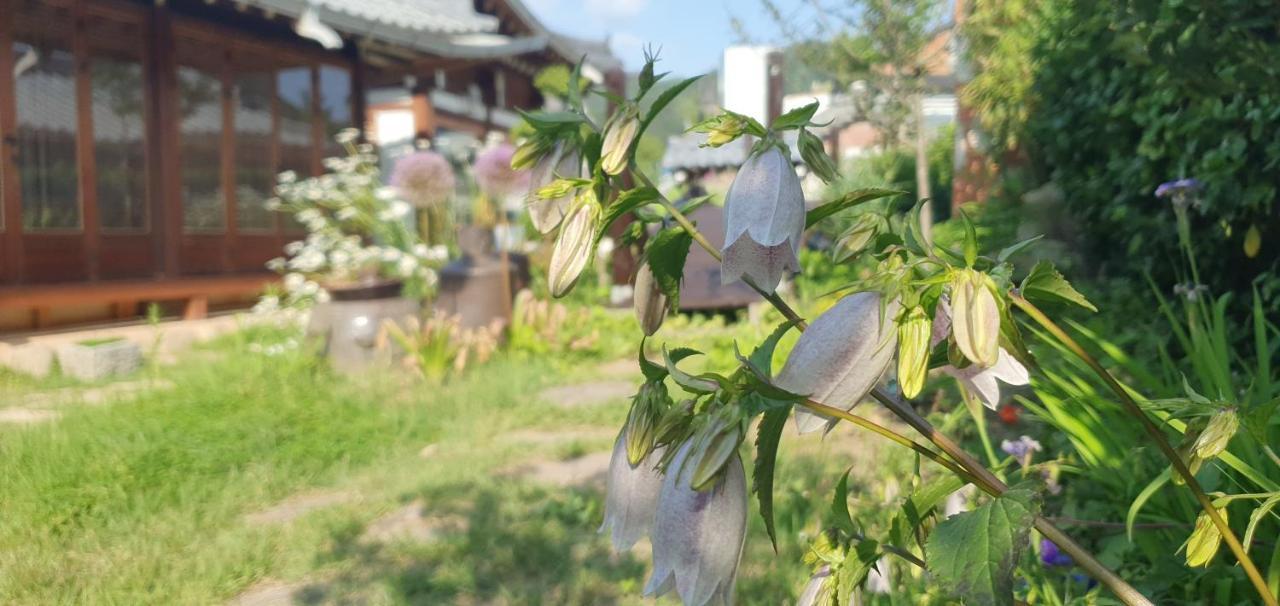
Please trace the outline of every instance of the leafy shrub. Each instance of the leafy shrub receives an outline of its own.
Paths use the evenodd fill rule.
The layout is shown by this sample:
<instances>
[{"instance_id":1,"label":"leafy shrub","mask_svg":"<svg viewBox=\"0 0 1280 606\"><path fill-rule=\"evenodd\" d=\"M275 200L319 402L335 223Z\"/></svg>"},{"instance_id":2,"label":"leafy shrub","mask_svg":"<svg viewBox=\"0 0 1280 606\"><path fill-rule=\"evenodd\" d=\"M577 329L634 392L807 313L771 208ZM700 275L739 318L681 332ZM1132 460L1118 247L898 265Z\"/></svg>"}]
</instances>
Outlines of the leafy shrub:
<instances>
[{"instance_id":1,"label":"leafy shrub","mask_svg":"<svg viewBox=\"0 0 1280 606\"><path fill-rule=\"evenodd\" d=\"M1026 152L1042 175L1058 182L1086 231L1086 243L1095 258L1131 276L1151 270L1163 286L1176 282L1177 276L1158 260L1175 253L1176 237L1173 214L1151 194L1159 183L1181 177L1195 177L1205 183L1202 212L1193 214L1192 229L1214 291L1247 292L1250 279L1271 267L1277 255L1276 172L1280 167L1280 34L1274 25L1280 20L1280 6L1269 0L1151 0L979 3L970 30L979 77L966 92L991 133L992 152L998 156L1014 146ZM1263 250L1251 258L1244 251L1244 237L1252 227L1262 231Z\"/></svg>"}]
</instances>

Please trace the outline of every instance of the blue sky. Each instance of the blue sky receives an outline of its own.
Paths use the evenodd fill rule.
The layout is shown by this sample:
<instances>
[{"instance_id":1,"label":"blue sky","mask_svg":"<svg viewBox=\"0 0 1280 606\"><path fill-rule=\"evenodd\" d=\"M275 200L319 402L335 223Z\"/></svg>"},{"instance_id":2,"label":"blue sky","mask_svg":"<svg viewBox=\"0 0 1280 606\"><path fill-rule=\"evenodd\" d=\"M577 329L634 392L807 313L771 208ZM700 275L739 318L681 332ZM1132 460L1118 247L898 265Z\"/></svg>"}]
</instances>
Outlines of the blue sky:
<instances>
[{"instance_id":1,"label":"blue sky","mask_svg":"<svg viewBox=\"0 0 1280 606\"><path fill-rule=\"evenodd\" d=\"M642 48L647 43L663 48L659 68L683 75L690 75L718 69L723 47L740 41L731 23L732 18L739 19L754 42L769 42L777 39L777 28L757 0L525 0L526 4L550 29L582 38L599 39L609 36L614 53L624 60L629 70L637 70L642 63ZM777 4L785 9L799 4L799 0L779 0Z\"/></svg>"}]
</instances>

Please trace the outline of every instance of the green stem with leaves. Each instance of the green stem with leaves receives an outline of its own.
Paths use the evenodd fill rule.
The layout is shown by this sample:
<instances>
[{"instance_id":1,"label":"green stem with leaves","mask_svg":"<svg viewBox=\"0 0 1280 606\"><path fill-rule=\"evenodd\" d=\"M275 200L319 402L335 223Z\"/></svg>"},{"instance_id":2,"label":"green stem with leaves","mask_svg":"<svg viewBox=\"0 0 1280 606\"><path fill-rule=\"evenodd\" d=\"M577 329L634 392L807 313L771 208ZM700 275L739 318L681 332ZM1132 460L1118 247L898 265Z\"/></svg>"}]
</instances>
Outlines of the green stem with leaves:
<instances>
[{"instance_id":1,"label":"green stem with leaves","mask_svg":"<svg viewBox=\"0 0 1280 606\"><path fill-rule=\"evenodd\" d=\"M895 398L877 386L870 394L874 398L949 456L967 472L968 479L985 492L998 497L1008 489L1007 485L950 439L935 428L908 404ZM1131 606L1152 606L1150 601L1045 518L1038 516L1033 524L1041 534L1057 545L1093 577L1109 589L1124 603ZM667 210L678 224L710 255L719 262L723 256L697 229L695 225L666 197L658 193L657 202ZM776 293L767 292L746 280L748 285L773 305L787 320L792 321L802 332L808 323ZM871 429L866 425L853 420L854 415L825 406L820 410L810 406L811 410L838 417ZM641 182L657 191L650 179L632 166L632 174ZM930 458L941 463L941 458Z\"/></svg>"},{"instance_id":2,"label":"green stem with leaves","mask_svg":"<svg viewBox=\"0 0 1280 606\"><path fill-rule=\"evenodd\" d=\"M1146 432L1185 483L1239 562L1253 585L1268 606L1277 606L1277 601L1259 570L1214 504L1162 431L1145 413L1126 389L1087 351L1041 310L1016 291L1010 295L1010 301L1056 338L1059 342L1090 367L1117 396L1128 413L1140 422Z\"/></svg>"}]
</instances>

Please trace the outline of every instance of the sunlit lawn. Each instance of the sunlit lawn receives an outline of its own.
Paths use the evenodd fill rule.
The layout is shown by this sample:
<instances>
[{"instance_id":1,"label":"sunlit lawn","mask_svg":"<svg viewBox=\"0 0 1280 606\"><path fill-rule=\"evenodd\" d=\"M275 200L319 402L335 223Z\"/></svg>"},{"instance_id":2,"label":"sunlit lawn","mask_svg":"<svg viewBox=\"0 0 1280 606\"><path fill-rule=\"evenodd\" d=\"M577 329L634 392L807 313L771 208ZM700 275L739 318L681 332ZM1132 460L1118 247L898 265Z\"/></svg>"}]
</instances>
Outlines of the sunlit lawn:
<instances>
[{"instance_id":1,"label":"sunlit lawn","mask_svg":"<svg viewBox=\"0 0 1280 606\"><path fill-rule=\"evenodd\" d=\"M223 341L157 373L172 384L108 405L65 405L60 419L30 426L0 426L0 603L221 603L267 583L287 584L302 603L529 604L637 603L648 569L647 544L630 555L613 555L597 533L603 504L597 482L563 488L533 481L512 470L534 461L555 461L606 450L627 409L625 398L592 406L560 407L536 397L543 388L593 378L606 360L569 365L506 356L444 386L428 385L403 372L390 371L354 378L334 375L301 350L270 356L249 345L284 341L286 334L258 329ZM829 439L843 447L809 441L790 456L792 440L786 442L777 482L780 552L776 557L755 514L738 589L742 603L775 604L790 602L808 575L800 560L824 510L838 470L852 463L836 452L819 464L818 453L862 448L848 441L870 439L841 431ZM368 540L369 526L421 502L424 517L442 524L427 538ZM585 438L518 442L507 438L514 429L555 431L557 427L598 428ZM276 505L312 496L326 503L279 521L253 521ZM4 401L10 405L46 384L5 376Z\"/></svg>"}]
</instances>

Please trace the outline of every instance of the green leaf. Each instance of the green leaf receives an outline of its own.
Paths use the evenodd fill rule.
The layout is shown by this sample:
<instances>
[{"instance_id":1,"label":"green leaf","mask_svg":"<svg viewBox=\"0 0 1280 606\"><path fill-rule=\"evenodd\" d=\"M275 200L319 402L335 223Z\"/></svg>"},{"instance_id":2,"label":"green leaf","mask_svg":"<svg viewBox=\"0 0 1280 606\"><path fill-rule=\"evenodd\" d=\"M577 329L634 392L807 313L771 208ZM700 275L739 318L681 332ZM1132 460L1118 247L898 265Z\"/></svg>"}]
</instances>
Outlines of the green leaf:
<instances>
[{"instance_id":1,"label":"green leaf","mask_svg":"<svg viewBox=\"0 0 1280 606\"><path fill-rule=\"evenodd\" d=\"M978 256L978 246L976 230L967 213L961 210L960 214L963 224L965 234L963 242L963 257L967 267L972 267L976 261Z\"/></svg>"},{"instance_id":2,"label":"green leaf","mask_svg":"<svg viewBox=\"0 0 1280 606\"><path fill-rule=\"evenodd\" d=\"M1021 293L1028 299L1058 303L1067 303L1076 305L1097 313L1097 308L1071 286L1069 282L1059 273L1050 261L1043 260L1036 264L1021 284Z\"/></svg>"},{"instance_id":3,"label":"green leaf","mask_svg":"<svg viewBox=\"0 0 1280 606\"><path fill-rule=\"evenodd\" d=\"M855 190L847 193L836 199L814 208L806 214L806 228L812 227L819 222L839 212L867 202L891 196L902 195L906 193L905 191L877 188L869 188Z\"/></svg>"},{"instance_id":4,"label":"green leaf","mask_svg":"<svg viewBox=\"0 0 1280 606\"><path fill-rule=\"evenodd\" d=\"M773 483L777 450L782 432L791 411L791 405L766 410L757 428L755 467L753 474L753 490L757 496L761 516L776 553L777 547L773 505Z\"/></svg>"},{"instance_id":5,"label":"green leaf","mask_svg":"<svg viewBox=\"0 0 1280 606\"><path fill-rule=\"evenodd\" d=\"M974 510L953 516L941 522L929 538L926 556L927 567L947 591L955 596L962 596L967 604L1013 605L1013 573L1021 553L1029 543L1028 534L1038 512L1038 501L1035 494L1028 489L1014 488Z\"/></svg>"},{"instance_id":6,"label":"green leaf","mask_svg":"<svg viewBox=\"0 0 1280 606\"><path fill-rule=\"evenodd\" d=\"M818 109L819 104L816 100L814 102L787 112L775 119L771 126L772 130L776 131L806 127Z\"/></svg>"},{"instance_id":7,"label":"green leaf","mask_svg":"<svg viewBox=\"0 0 1280 606\"><path fill-rule=\"evenodd\" d=\"M691 393L706 394L714 393L720 386L715 380L691 375L678 368L676 359L673 359L672 353L664 348L664 361L669 374L675 383Z\"/></svg>"},{"instance_id":8,"label":"green leaf","mask_svg":"<svg viewBox=\"0 0 1280 606\"><path fill-rule=\"evenodd\" d=\"M846 470L835 487L831 506L832 522L833 525L849 533L855 533L857 530L848 507L848 476L850 470Z\"/></svg>"},{"instance_id":9,"label":"green leaf","mask_svg":"<svg viewBox=\"0 0 1280 606\"><path fill-rule=\"evenodd\" d=\"M778 343L787 332L796 325L796 320L788 320L778 325L770 335L755 348L749 357L750 362L764 373L767 379L772 379L772 359Z\"/></svg>"},{"instance_id":10,"label":"green leaf","mask_svg":"<svg viewBox=\"0 0 1280 606\"><path fill-rule=\"evenodd\" d=\"M1131 542L1133 539L1133 530L1136 519L1142 508L1147 502L1165 483L1169 482L1171 478L1170 469L1166 467L1157 477L1147 484L1131 504L1126 515L1126 523L1125 521L1126 534Z\"/></svg>"},{"instance_id":11,"label":"green leaf","mask_svg":"<svg viewBox=\"0 0 1280 606\"><path fill-rule=\"evenodd\" d=\"M996 262L1003 263L1013 256L1042 239L1044 235L1036 235L1013 244L1003 249L998 254Z\"/></svg>"},{"instance_id":12,"label":"green leaf","mask_svg":"<svg viewBox=\"0 0 1280 606\"><path fill-rule=\"evenodd\" d=\"M703 76L699 75L687 78L663 90L650 105L647 113L641 121L634 139L638 141L650 125L665 107L691 85Z\"/></svg>"},{"instance_id":13,"label":"green leaf","mask_svg":"<svg viewBox=\"0 0 1280 606\"><path fill-rule=\"evenodd\" d=\"M1253 537L1261 520L1273 509L1280 505L1280 493L1275 493L1267 499L1256 509L1251 514L1250 519L1243 537L1242 541L1246 554L1249 551Z\"/></svg>"},{"instance_id":14,"label":"green leaf","mask_svg":"<svg viewBox=\"0 0 1280 606\"><path fill-rule=\"evenodd\" d=\"M644 349L646 338L642 337L641 343L638 352L638 357L639 365L646 379L652 381L662 381L668 374L664 366L652 362L645 356Z\"/></svg>"},{"instance_id":15,"label":"green leaf","mask_svg":"<svg viewBox=\"0 0 1280 606\"><path fill-rule=\"evenodd\" d=\"M641 187L622 192L606 209L601 226L600 234L607 233L611 225L624 215L652 202L657 199L659 194L653 187Z\"/></svg>"},{"instance_id":16,"label":"green leaf","mask_svg":"<svg viewBox=\"0 0 1280 606\"><path fill-rule=\"evenodd\" d=\"M834 604L853 604L854 589L862 584L880 557L879 544L872 540L867 539L858 542L854 547L853 553L848 556L836 572L836 596L834 596Z\"/></svg>"},{"instance_id":17,"label":"green leaf","mask_svg":"<svg viewBox=\"0 0 1280 606\"><path fill-rule=\"evenodd\" d=\"M520 110L522 117L533 126L543 128L551 128L571 124L584 123L584 116L578 112L570 111L557 111L553 112L539 111L535 111L531 112Z\"/></svg>"},{"instance_id":18,"label":"green leaf","mask_svg":"<svg viewBox=\"0 0 1280 606\"><path fill-rule=\"evenodd\" d=\"M583 54L574 66L569 77L568 84L567 95L566 99L569 106L576 109L581 110L583 106L581 94L582 94L582 87L581 83L583 66L587 56Z\"/></svg>"},{"instance_id":19,"label":"green leaf","mask_svg":"<svg viewBox=\"0 0 1280 606\"><path fill-rule=\"evenodd\" d=\"M678 309L679 305L680 284L682 280L684 267L692 241L692 236L681 227L671 227L658 232L649 245L646 253L648 262L656 283L668 299L673 310Z\"/></svg>"}]
</instances>

